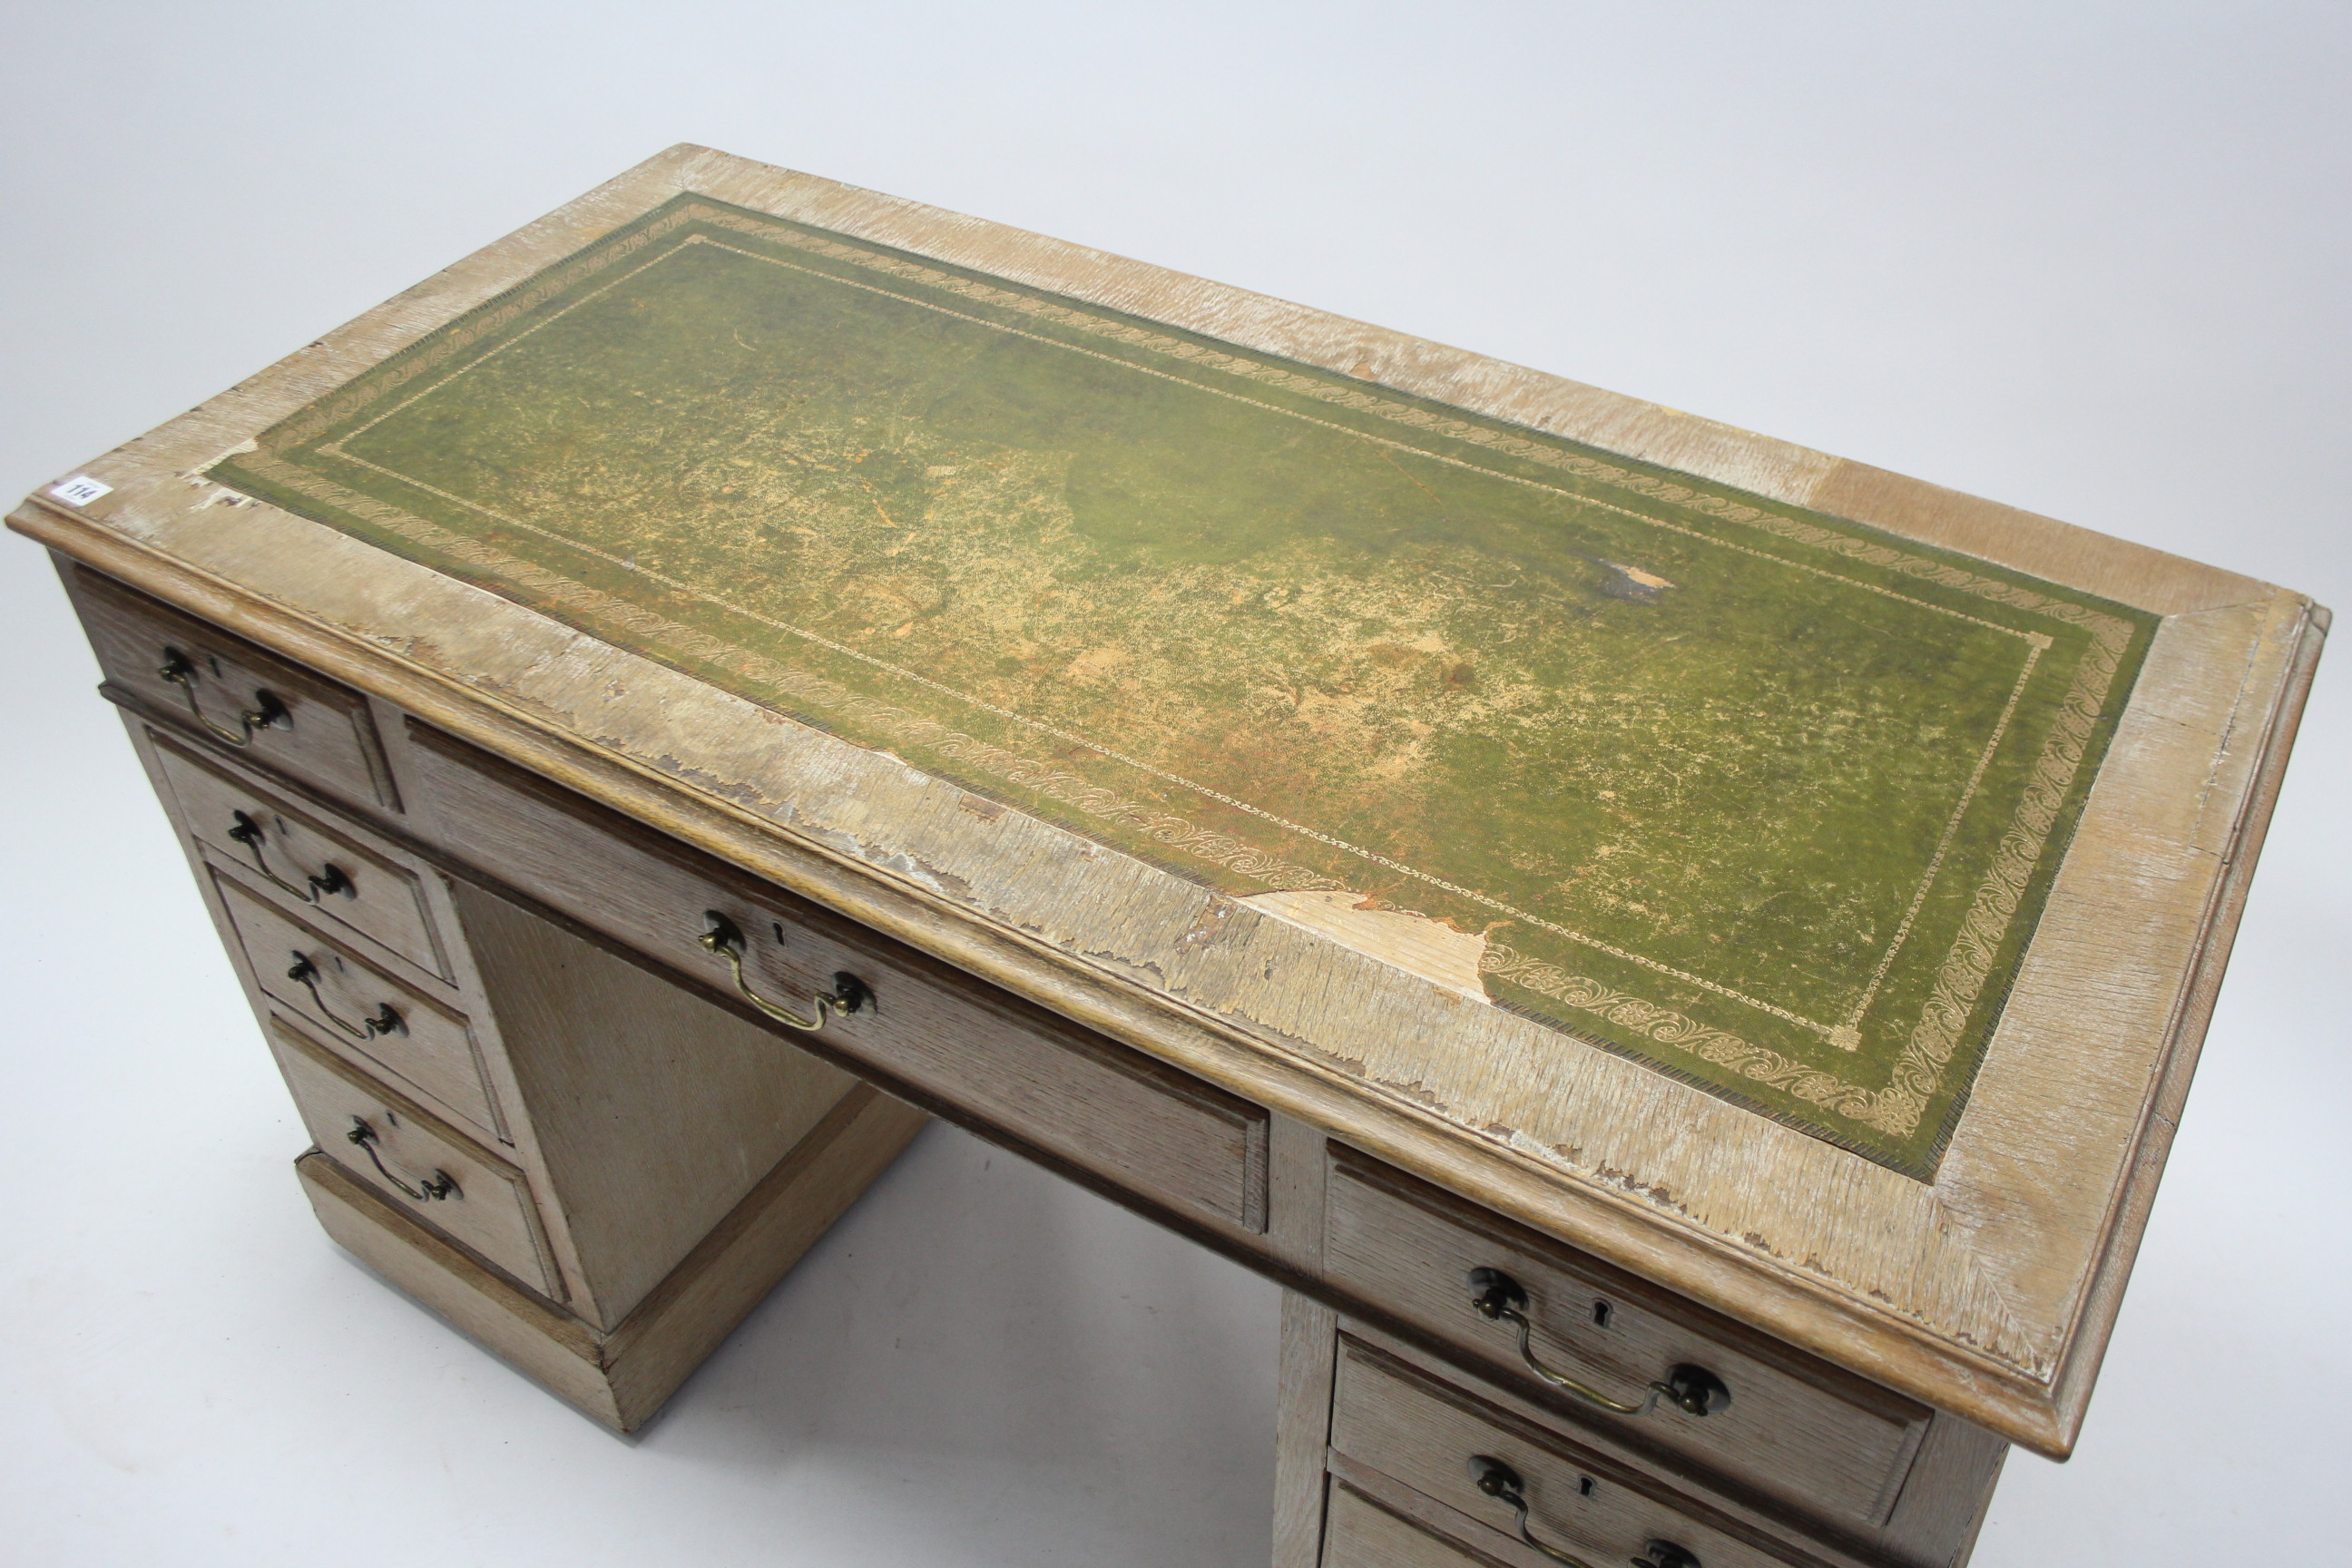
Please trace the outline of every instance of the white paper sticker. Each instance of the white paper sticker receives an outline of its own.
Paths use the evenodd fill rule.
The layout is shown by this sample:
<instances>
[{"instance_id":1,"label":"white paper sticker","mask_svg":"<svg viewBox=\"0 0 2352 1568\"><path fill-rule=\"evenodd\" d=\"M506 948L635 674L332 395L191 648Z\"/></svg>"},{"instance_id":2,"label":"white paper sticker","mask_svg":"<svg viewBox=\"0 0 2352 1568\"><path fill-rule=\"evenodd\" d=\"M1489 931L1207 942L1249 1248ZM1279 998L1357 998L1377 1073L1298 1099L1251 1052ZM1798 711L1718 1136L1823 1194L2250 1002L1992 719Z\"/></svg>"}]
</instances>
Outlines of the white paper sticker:
<instances>
[{"instance_id":1,"label":"white paper sticker","mask_svg":"<svg viewBox=\"0 0 2352 1568\"><path fill-rule=\"evenodd\" d=\"M78 507L84 506L110 492L111 487L85 475L78 474L49 487L49 494L69 505Z\"/></svg>"}]
</instances>

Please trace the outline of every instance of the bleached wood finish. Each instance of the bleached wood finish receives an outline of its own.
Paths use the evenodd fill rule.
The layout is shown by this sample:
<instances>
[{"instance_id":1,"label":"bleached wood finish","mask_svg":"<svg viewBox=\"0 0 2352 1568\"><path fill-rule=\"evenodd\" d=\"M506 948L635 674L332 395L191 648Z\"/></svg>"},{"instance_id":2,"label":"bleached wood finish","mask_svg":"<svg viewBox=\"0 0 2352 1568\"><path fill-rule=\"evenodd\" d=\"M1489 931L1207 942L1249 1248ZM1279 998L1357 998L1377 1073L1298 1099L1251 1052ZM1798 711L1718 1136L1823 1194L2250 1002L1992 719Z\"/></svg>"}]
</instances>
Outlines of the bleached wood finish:
<instances>
[{"instance_id":1,"label":"bleached wood finish","mask_svg":"<svg viewBox=\"0 0 2352 1568\"><path fill-rule=\"evenodd\" d=\"M616 1326L856 1084L847 1074L499 899L458 882L456 901L486 988L496 1000L502 1040L533 1124L551 1202L579 1260L584 1288L573 1309L602 1327Z\"/></svg>"},{"instance_id":2,"label":"bleached wood finish","mask_svg":"<svg viewBox=\"0 0 2352 1568\"><path fill-rule=\"evenodd\" d=\"M1326 1568L1478 1568L1493 1560L1478 1558L1366 1499L1362 1494L1341 1483L1331 1487L1328 1548L1320 1560Z\"/></svg>"},{"instance_id":3,"label":"bleached wood finish","mask_svg":"<svg viewBox=\"0 0 2352 1568\"><path fill-rule=\"evenodd\" d=\"M2302 595L1548 375L1068 245L693 147L677 147L493 246L85 470L114 490L79 510L38 496L10 521L42 542L705 852L1252 1101L1325 1130L1402 1168L1869 1378L2053 1455L2072 1446L2203 1027L2327 616ZM213 458L459 313L684 189L894 245L1952 547L2166 616L1970 1100L1934 1183L1916 1183L1601 1051L1583 1047L1339 940L1095 846L1018 812L966 810L961 794L893 758L841 742L457 582L191 477Z\"/></svg>"},{"instance_id":4,"label":"bleached wood finish","mask_svg":"<svg viewBox=\"0 0 2352 1568\"><path fill-rule=\"evenodd\" d=\"M347 1249L492 1352L614 1431L631 1431L650 1418L710 1352L900 1152L928 1120L919 1112L862 1086L847 1094L619 1326L602 1334L421 1225L317 1150L302 1157L297 1167L322 1226Z\"/></svg>"},{"instance_id":5,"label":"bleached wood finish","mask_svg":"<svg viewBox=\"0 0 2352 1568\"><path fill-rule=\"evenodd\" d=\"M451 879L353 814L382 803L331 797L198 733L117 684L132 739L188 851L202 890L312 1131L357 1174L337 1179L375 1190L442 1253L456 1247L499 1282L448 1297L416 1286L411 1255L383 1266L490 1342L517 1331L513 1311L482 1328L483 1298L529 1297L520 1320L593 1352L603 1379L583 1394L572 1363L546 1363L544 1332L509 1359L608 1423L634 1425L650 1415L923 1124L921 1113L860 1087L838 1069L484 890ZM321 901L306 886L270 880L215 843L224 812L264 818L276 849L340 855L355 891ZM399 1110L378 1151L405 1181L446 1166L472 1198L408 1199L373 1172L361 1149L326 1140L334 1114L371 1115L366 1104ZM294 949L315 955L327 1005L352 1018L392 998L404 1028L362 1040L334 1027L282 973ZM374 732L394 736L394 777L409 765L398 711L374 711ZM492 998L515 1022L513 1049L493 1016Z\"/></svg>"},{"instance_id":6,"label":"bleached wood finish","mask_svg":"<svg viewBox=\"0 0 2352 1568\"><path fill-rule=\"evenodd\" d=\"M258 763L288 772L345 796L397 812L400 805L364 697L310 672L92 573L73 570L64 574L108 683L142 700L151 710L197 734L228 735ZM283 710L275 723L253 726L242 718L272 697ZM178 660L186 666L182 683L174 683L164 672Z\"/></svg>"},{"instance_id":7,"label":"bleached wood finish","mask_svg":"<svg viewBox=\"0 0 2352 1568\"><path fill-rule=\"evenodd\" d=\"M1328 1307L1297 1291L1285 1290L1282 1297L1272 1568L1312 1568L1322 1557L1326 1524L1325 1479L1338 1330L1338 1315Z\"/></svg>"},{"instance_id":8,"label":"bleached wood finish","mask_svg":"<svg viewBox=\"0 0 2352 1568\"><path fill-rule=\"evenodd\" d=\"M413 1218L441 1231L520 1282L545 1295L560 1298L562 1291L520 1169L352 1069L282 1022L274 1019L269 1042L309 1134L324 1152L394 1206L407 1205ZM348 1136L362 1123L370 1133L374 1160Z\"/></svg>"},{"instance_id":9,"label":"bleached wood finish","mask_svg":"<svg viewBox=\"0 0 2352 1568\"><path fill-rule=\"evenodd\" d=\"M1329 1183L1327 1276L1332 1285L1526 1384L1513 1325L1486 1319L1472 1307L1474 1268L1500 1268L1525 1288L1534 1352L1545 1364L1622 1403L1637 1404L1651 1383L1686 1363L1713 1372L1731 1392L1729 1407L1702 1417L1660 1404L1644 1415L1628 1417L1561 1398L1591 1425L1618 1427L1628 1441L1684 1455L1821 1515L1869 1529L1886 1520L1932 1419L1931 1411L1832 1367L1794 1355L1740 1325L1717 1317L1372 1163L1339 1151Z\"/></svg>"},{"instance_id":10,"label":"bleached wood finish","mask_svg":"<svg viewBox=\"0 0 2352 1568\"><path fill-rule=\"evenodd\" d=\"M1771 1568L1801 1554L1642 1473L1612 1464L1602 1456L1514 1423L1403 1365L1346 1340L1340 1345L1332 1417L1333 1456L1402 1483L1507 1540L1485 1544L1511 1560L1522 1555L1513 1510L1477 1489L1471 1462L1480 1456L1500 1460L1522 1477L1535 1538L1593 1563L1631 1563L1652 1540L1670 1541L1694 1552L1707 1568Z\"/></svg>"},{"instance_id":11,"label":"bleached wood finish","mask_svg":"<svg viewBox=\"0 0 2352 1568\"><path fill-rule=\"evenodd\" d=\"M997 993L814 907L630 830L629 826L442 738L418 733L416 787L446 817L467 824L467 852L474 864L589 929L598 931L692 982L723 988L733 982L723 963L698 943L713 910L729 918L748 940L747 977L758 993L803 1015L848 972L874 994L871 1005L825 1026L824 1046L932 1094L990 1127L1101 1173L1127 1191L1181 1210L1188 1206L1253 1234L1265 1230L1267 1114L1259 1108Z\"/></svg>"},{"instance_id":12,"label":"bleached wood finish","mask_svg":"<svg viewBox=\"0 0 2352 1568\"><path fill-rule=\"evenodd\" d=\"M1773 1498L1690 1458L1645 1443L1627 1424L1591 1420L1527 1377L1453 1359L1361 1318L1341 1313L1333 1326L1286 1316L1286 1331L1314 1331L1326 1339L1327 1371L1336 1369L1336 1346L1349 1342L1444 1391L1444 1398L1500 1414L1505 1426L1528 1430L1647 1478L1761 1538L1793 1545L1805 1557L1891 1568L1959 1568L1970 1553L2010 1446L1996 1436L1948 1415L1937 1414L1909 1466L1888 1519L1875 1528L1838 1521L1803 1499ZM1284 1409L1285 1429L1312 1427L1328 1440L1331 1417L1327 1405L1314 1411ZM1412 1502L1384 1477L1373 1490L1394 1506ZM1372 1473L1336 1457L1332 1465L1369 1486ZM1286 1354L1303 1360L1307 1348L1286 1344Z\"/></svg>"},{"instance_id":13,"label":"bleached wood finish","mask_svg":"<svg viewBox=\"0 0 2352 1568\"><path fill-rule=\"evenodd\" d=\"M340 1052L360 1058L381 1076L397 1079L463 1121L485 1140L499 1140L504 1129L486 1080L480 1043L467 1016L396 979L383 967L367 963L343 944L294 920L228 871L215 871L215 878L234 937L259 989L275 1009L302 1021L314 1037L335 1040ZM393 1008L399 1027L384 1032L373 1027L383 1007ZM307 961L313 972L307 987L290 978L297 963Z\"/></svg>"},{"instance_id":14,"label":"bleached wood finish","mask_svg":"<svg viewBox=\"0 0 2352 1568\"><path fill-rule=\"evenodd\" d=\"M173 740L158 735L153 748L179 815L209 862L226 875L294 897L321 929L361 951L406 962L446 982L454 979L448 959L435 928L424 888L416 871L368 847L267 789L257 787ZM331 878L340 891L320 886Z\"/></svg>"}]
</instances>

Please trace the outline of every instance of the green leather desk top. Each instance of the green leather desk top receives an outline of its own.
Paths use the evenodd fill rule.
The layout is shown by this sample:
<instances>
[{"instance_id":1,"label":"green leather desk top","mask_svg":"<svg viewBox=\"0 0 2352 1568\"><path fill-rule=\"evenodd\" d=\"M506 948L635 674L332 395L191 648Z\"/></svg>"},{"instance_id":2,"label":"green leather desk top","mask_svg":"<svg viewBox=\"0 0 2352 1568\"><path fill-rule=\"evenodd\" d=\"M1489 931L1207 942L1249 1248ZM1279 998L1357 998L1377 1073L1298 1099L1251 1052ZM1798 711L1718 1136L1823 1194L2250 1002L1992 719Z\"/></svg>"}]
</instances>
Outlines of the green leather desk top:
<instances>
[{"instance_id":1,"label":"green leather desk top","mask_svg":"<svg viewBox=\"0 0 2352 1568\"><path fill-rule=\"evenodd\" d=\"M1375 385L691 194L679 196L439 329L210 469L211 477L1220 890L1415 912L1463 934L1491 1001L1925 1180L1938 1162L2158 617L2012 572Z\"/></svg>"}]
</instances>

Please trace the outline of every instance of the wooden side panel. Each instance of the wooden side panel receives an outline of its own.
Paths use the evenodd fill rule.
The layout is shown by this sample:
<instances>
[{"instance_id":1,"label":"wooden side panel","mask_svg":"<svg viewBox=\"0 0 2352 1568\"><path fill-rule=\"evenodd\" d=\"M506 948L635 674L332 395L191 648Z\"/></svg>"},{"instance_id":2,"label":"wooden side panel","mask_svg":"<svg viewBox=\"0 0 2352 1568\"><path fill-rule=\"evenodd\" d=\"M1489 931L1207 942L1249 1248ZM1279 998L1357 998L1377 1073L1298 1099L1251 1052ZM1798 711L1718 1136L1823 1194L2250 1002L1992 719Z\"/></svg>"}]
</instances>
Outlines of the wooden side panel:
<instances>
[{"instance_id":1,"label":"wooden side panel","mask_svg":"<svg viewBox=\"0 0 2352 1568\"><path fill-rule=\"evenodd\" d=\"M651 1418L693 1371L904 1148L927 1120L922 1114L862 1086L852 1089L785 1160L780 1163L619 1330L604 1335L487 1266L481 1258L425 1226L316 1149L296 1163L320 1224L336 1241L477 1342L610 1429L629 1432Z\"/></svg>"},{"instance_id":2,"label":"wooden side panel","mask_svg":"<svg viewBox=\"0 0 2352 1568\"><path fill-rule=\"evenodd\" d=\"M804 1011L846 971L872 992L872 1005L825 1025L826 1045L945 1103L1166 1205L1196 1208L1255 1233L1266 1229L1266 1110L986 985L830 912L637 830L621 819L427 731L418 731L419 785L461 854L486 872L693 983L725 995L733 982L728 965L698 941L719 913L746 938L745 980L761 994Z\"/></svg>"},{"instance_id":3,"label":"wooden side panel","mask_svg":"<svg viewBox=\"0 0 2352 1568\"><path fill-rule=\"evenodd\" d=\"M604 1358L623 1424L631 1429L651 1417L685 1380L884 1171L929 1121L925 1113L860 1084L850 1090L802 1142L605 1341Z\"/></svg>"},{"instance_id":4,"label":"wooden side panel","mask_svg":"<svg viewBox=\"0 0 2352 1568\"><path fill-rule=\"evenodd\" d=\"M609 1328L625 1318L856 1084L849 1075L515 906L459 881L452 891L533 1125L549 1181L547 1195L571 1237L586 1286L583 1311Z\"/></svg>"},{"instance_id":5,"label":"wooden side panel","mask_svg":"<svg viewBox=\"0 0 2352 1568\"><path fill-rule=\"evenodd\" d=\"M1544 1363L1622 1403L1639 1403L1650 1384L1683 1363L1713 1372L1730 1390L1729 1406L1701 1417L1660 1402L1648 1415L1622 1418L1578 1404L1586 1419L1625 1430L1630 1438L1689 1457L1820 1515L1869 1527L1884 1521L1933 1413L1827 1365L1809 1362L1715 1314L1457 1201L1349 1151L1335 1157L1329 1194L1326 1265L1332 1283L1381 1311L1506 1372L1514 1384L1542 1388L1520 1362L1514 1326L1474 1310L1473 1269L1500 1269L1523 1288L1535 1353Z\"/></svg>"},{"instance_id":6,"label":"wooden side panel","mask_svg":"<svg viewBox=\"0 0 2352 1568\"><path fill-rule=\"evenodd\" d=\"M1882 1537L1891 1551L1907 1562L1937 1564L1940 1568L1962 1568L1971 1553L2011 1447L1995 1434L1956 1416L1939 1413L1929 1431Z\"/></svg>"},{"instance_id":7,"label":"wooden side panel","mask_svg":"<svg viewBox=\"0 0 2352 1568\"><path fill-rule=\"evenodd\" d=\"M1330 1309L1296 1291L1285 1289L1282 1299L1276 1440L1273 1568L1311 1568L1320 1560L1325 1525L1325 1461L1328 1440L1338 1317Z\"/></svg>"}]
</instances>

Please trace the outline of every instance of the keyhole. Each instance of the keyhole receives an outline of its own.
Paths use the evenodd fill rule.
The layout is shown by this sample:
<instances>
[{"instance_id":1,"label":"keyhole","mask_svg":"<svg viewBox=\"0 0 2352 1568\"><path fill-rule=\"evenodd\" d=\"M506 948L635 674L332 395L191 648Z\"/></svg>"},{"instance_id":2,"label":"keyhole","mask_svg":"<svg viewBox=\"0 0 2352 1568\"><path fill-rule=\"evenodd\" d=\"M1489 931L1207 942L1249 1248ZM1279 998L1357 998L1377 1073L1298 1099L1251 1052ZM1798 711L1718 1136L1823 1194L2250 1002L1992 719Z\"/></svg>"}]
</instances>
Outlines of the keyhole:
<instances>
[{"instance_id":1,"label":"keyhole","mask_svg":"<svg viewBox=\"0 0 2352 1568\"><path fill-rule=\"evenodd\" d=\"M1612 1310L1610 1303L1604 1300L1596 1300L1592 1305L1592 1322L1599 1327L1606 1328L1609 1324Z\"/></svg>"},{"instance_id":2,"label":"keyhole","mask_svg":"<svg viewBox=\"0 0 2352 1568\"><path fill-rule=\"evenodd\" d=\"M1595 1483L1591 1478L1588 1476L1580 1477L1580 1495L1588 1497L1592 1494Z\"/></svg>"},{"instance_id":3,"label":"keyhole","mask_svg":"<svg viewBox=\"0 0 2352 1568\"><path fill-rule=\"evenodd\" d=\"M772 922L772 930L775 941L780 946L785 942L785 937L780 922Z\"/></svg>"}]
</instances>

